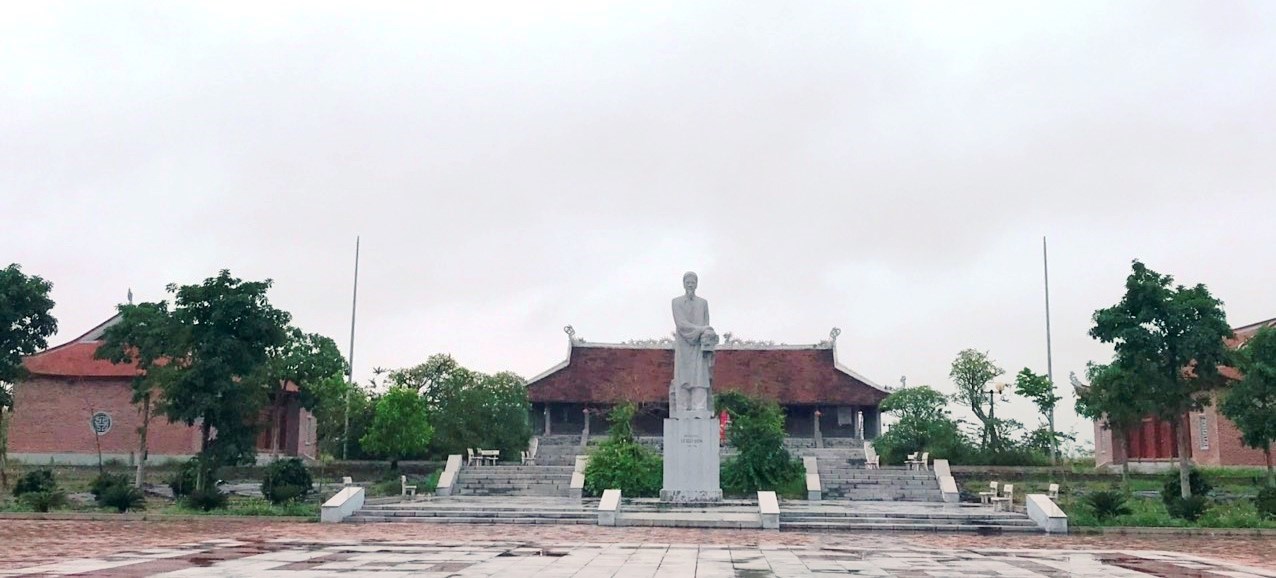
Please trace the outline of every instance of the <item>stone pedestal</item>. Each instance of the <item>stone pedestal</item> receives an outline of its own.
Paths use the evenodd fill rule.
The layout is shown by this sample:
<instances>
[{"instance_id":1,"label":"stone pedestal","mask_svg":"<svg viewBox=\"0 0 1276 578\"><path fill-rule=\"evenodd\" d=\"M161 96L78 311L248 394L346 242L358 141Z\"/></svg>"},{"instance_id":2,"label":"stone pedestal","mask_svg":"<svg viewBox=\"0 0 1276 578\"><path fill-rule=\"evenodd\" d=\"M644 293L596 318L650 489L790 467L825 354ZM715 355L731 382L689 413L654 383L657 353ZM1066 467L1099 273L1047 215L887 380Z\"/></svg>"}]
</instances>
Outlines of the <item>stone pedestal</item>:
<instances>
[{"instance_id":1,"label":"stone pedestal","mask_svg":"<svg viewBox=\"0 0 1276 578\"><path fill-rule=\"evenodd\" d=\"M715 502L721 501L719 444L720 426L718 420L710 418L678 418L664 420L663 459L663 487L660 494L661 501L680 503Z\"/></svg>"}]
</instances>

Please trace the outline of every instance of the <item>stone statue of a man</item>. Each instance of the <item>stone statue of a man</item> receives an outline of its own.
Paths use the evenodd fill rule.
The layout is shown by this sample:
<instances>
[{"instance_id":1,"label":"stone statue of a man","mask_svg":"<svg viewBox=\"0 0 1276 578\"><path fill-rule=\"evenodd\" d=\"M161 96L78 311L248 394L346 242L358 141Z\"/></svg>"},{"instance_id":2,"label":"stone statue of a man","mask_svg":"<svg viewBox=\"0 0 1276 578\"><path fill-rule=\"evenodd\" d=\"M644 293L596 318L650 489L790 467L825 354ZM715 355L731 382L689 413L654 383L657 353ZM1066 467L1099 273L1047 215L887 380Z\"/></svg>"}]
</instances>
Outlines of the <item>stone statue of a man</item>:
<instances>
[{"instance_id":1,"label":"stone statue of a man","mask_svg":"<svg viewBox=\"0 0 1276 578\"><path fill-rule=\"evenodd\" d=\"M710 325L707 301L695 294L699 279L694 272L687 272L683 277L684 295L672 299L672 310L676 328L674 343L674 376L670 390L670 417L685 417L706 418L711 416L710 395L714 349L718 343L718 337Z\"/></svg>"}]
</instances>

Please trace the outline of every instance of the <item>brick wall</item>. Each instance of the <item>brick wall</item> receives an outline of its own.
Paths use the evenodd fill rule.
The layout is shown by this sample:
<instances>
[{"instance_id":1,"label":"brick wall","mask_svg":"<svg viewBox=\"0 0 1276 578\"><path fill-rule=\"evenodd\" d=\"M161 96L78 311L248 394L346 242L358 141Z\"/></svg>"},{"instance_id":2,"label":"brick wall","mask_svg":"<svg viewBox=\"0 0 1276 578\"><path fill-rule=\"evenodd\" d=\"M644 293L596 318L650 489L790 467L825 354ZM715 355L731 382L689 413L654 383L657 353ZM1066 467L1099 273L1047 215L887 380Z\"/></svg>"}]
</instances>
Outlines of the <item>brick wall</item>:
<instances>
[{"instance_id":1,"label":"brick wall","mask_svg":"<svg viewBox=\"0 0 1276 578\"><path fill-rule=\"evenodd\" d=\"M96 436L103 454L135 454L139 448L137 431L141 424L140 407L131 403L131 380L126 378L73 379L36 377L14 385L14 409L9 427L9 453L54 454L66 453L97 454ZM198 431L181 424L171 424L161 415L152 418L148 435L149 452L154 455L188 455L198 452ZM105 435L95 436L90 424L90 417L95 412L105 412L112 418L112 427Z\"/></svg>"}]
</instances>

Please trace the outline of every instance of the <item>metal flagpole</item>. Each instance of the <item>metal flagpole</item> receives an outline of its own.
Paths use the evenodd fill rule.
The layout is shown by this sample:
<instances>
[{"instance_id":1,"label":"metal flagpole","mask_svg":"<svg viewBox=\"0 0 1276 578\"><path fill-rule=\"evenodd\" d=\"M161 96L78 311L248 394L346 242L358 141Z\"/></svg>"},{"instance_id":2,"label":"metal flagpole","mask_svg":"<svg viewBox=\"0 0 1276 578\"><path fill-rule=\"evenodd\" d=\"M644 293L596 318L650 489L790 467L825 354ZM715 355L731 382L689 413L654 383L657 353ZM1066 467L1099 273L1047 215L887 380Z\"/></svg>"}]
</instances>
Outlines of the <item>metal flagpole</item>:
<instances>
[{"instance_id":1,"label":"metal flagpole","mask_svg":"<svg viewBox=\"0 0 1276 578\"><path fill-rule=\"evenodd\" d=\"M355 326L357 307L357 298L358 276L360 244L360 237L356 236L356 250L354 270L354 281L352 299L351 330L350 335L348 363L348 381L352 390L347 392L345 408L342 459L348 459L348 450L350 415L350 397L355 383L353 377L354 346L355 336Z\"/></svg>"},{"instance_id":2,"label":"metal flagpole","mask_svg":"<svg viewBox=\"0 0 1276 578\"><path fill-rule=\"evenodd\" d=\"M1047 376L1052 388L1052 396L1054 388L1052 362L1052 352L1049 293L1048 256L1046 236L1043 236L1043 265L1045 296L1045 307L1047 354ZM1057 440L1055 436L1054 409L1052 408L1048 416L1048 423L1051 435L1051 457L1052 465L1057 464Z\"/></svg>"}]
</instances>

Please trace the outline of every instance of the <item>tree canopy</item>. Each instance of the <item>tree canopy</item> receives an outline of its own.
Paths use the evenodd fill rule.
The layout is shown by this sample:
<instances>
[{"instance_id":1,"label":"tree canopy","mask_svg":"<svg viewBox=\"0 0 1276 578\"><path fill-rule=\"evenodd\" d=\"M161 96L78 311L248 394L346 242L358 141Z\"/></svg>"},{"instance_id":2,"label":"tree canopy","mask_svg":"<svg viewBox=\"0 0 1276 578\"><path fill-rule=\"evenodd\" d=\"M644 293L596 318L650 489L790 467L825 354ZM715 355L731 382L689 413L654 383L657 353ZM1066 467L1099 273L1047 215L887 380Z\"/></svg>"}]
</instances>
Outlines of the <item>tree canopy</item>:
<instances>
[{"instance_id":1,"label":"tree canopy","mask_svg":"<svg viewBox=\"0 0 1276 578\"><path fill-rule=\"evenodd\" d=\"M1017 374L1014 388L1017 393L1031 401L1037 408L1047 423L1047 428L1045 432L1045 445L1054 460L1058 452L1059 441L1053 426L1053 413L1057 404L1062 398L1056 395L1053 382L1045 375L1037 374L1030 369L1025 367ZM1040 445L1040 440L1035 438L1034 443ZM1043 434L1035 434L1038 438Z\"/></svg>"},{"instance_id":2,"label":"tree canopy","mask_svg":"<svg viewBox=\"0 0 1276 578\"><path fill-rule=\"evenodd\" d=\"M374 418L370 428L360 441L364 449L390 460L392 468L396 468L400 460L423 455L427 449L433 433L428 414L427 402L417 391L409 387L395 386L384 394L376 403Z\"/></svg>"},{"instance_id":3,"label":"tree canopy","mask_svg":"<svg viewBox=\"0 0 1276 578\"><path fill-rule=\"evenodd\" d=\"M1003 447L1002 432L995 419L993 403L985 389L992 380L1004 373L986 353L973 349L967 349L960 352L951 365L950 376L957 388L957 392L953 396L954 400L970 408L975 417L982 423L981 446L995 451Z\"/></svg>"},{"instance_id":4,"label":"tree canopy","mask_svg":"<svg viewBox=\"0 0 1276 578\"><path fill-rule=\"evenodd\" d=\"M1276 327L1263 327L1238 350L1235 357L1236 368L1242 373L1242 378L1231 386L1223 397L1220 408L1225 416L1235 423L1241 434L1241 440L1245 445L1264 451L1268 473L1267 482L1269 486L1276 486L1276 473L1273 469L1271 446L1276 440Z\"/></svg>"},{"instance_id":5,"label":"tree canopy","mask_svg":"<svg viewBox=\"0 0 1276 578\"><path fill-rule=\"evenodd\" d=\"M255 437L267 392L260 380L273 349L285 345L290 314L272 307L266 295L272 281L245 282L224 271L200 284L180 286L171 283L166 289L175 297L170 311L164 302L124 306L122 322L106 331L107 346L102 354L118 362L140 363L162 393L162 410L169 420L200 427L201 443L197 488L204 488L215 466L250 461L255 453Z\"/></svg>"},{"instance_id":6,"label":"tree canopy","mask_svg":"<svg viewBox=\"0 0 1276 578\"><path fill-rule=\"evenodd\" d=\"M1232 334L1220 301L1214 298L1202 283L1191 287L1175 285L1172 277L1155 272L1135 259L1125 285L1125 294L1116 305L1095 311L1090 335L1104 343L1112 343L1115 349L1113 364L1119 366L1125 375L1142 380L1150 401L1149 409L1175 429L1180 450L1180 478L1184 499L1190 496L1189 474L1190 466L1188 431L1182 421L1190 411L1199 410L1208 402L1205 392L1218 386L1222 380L1217 368L1230 356L1224 340Z\"/></svg>"},{"instance_id":7,"label":"tree canopy","mask_svg":"<svg viewBox=\"0 0 1276 578\"><path fill-rule=\"evenodd\" d=\"M57 331L57 323L51 312L54 302L49 296L53 285L39 276L24 274L17 263L0 270L0 382L12 383L23 376L22 358L47 348L47 338ZM6 389L0 388L0 408L8 407L11 403Z\"/></svg>"},{"instance_id":8,"label":"tree canopy","mask_svg":"<svg viewBox=\"0 0 1276 578\"><path fill-rule=\"evenodd\" d=\"M874 447L887 463L901 463L906 455L917 452L928 452L937 458L956 459L964 450L966 441L956 421L952 419L946 407L947 399L943 394L927 386L913 386L894 391L881 403L880 410L897 416L898 420L891 428L874 441Z\"/></svg>"}]
</instances>

